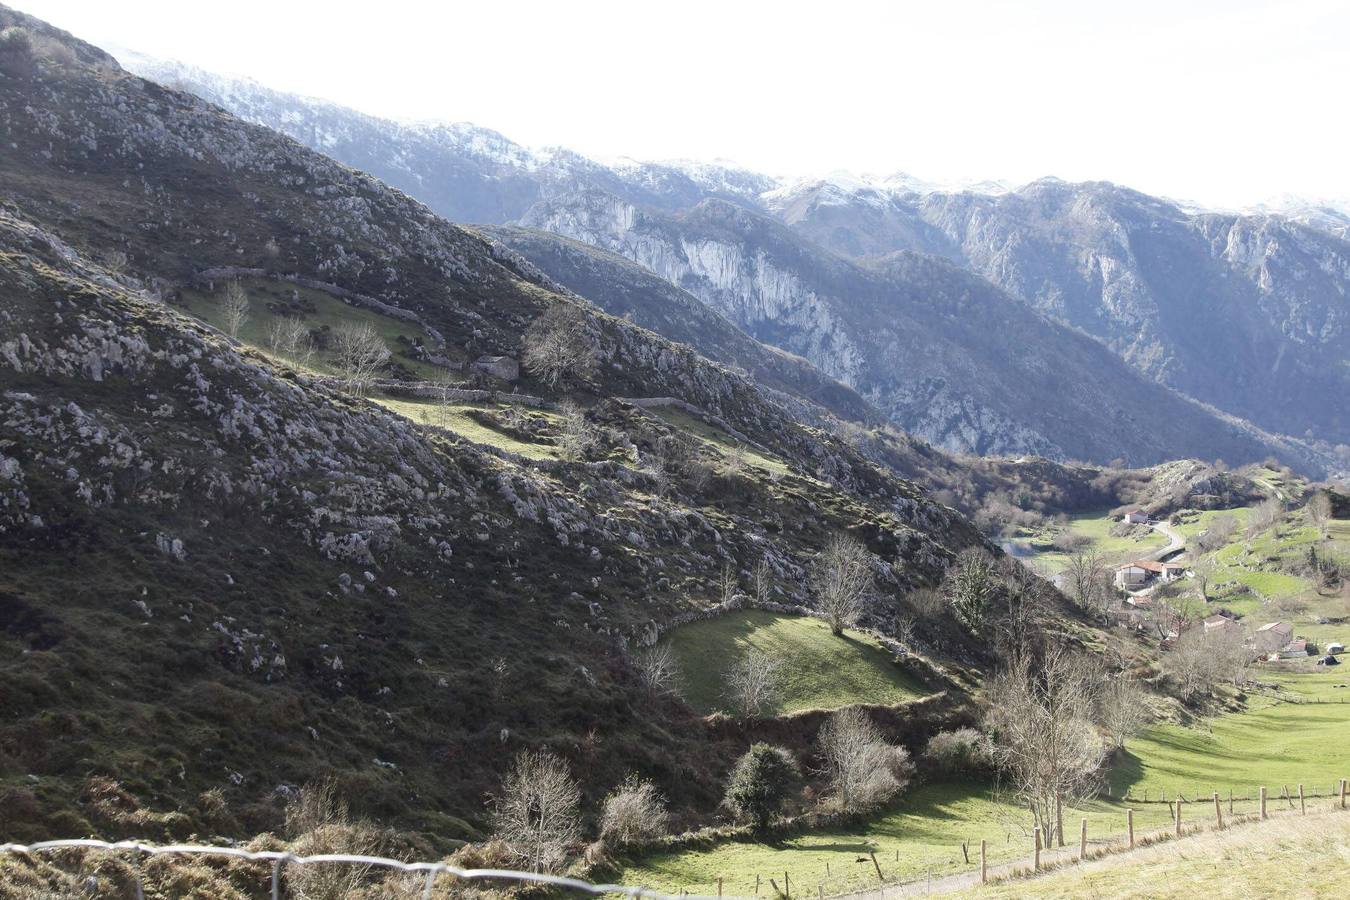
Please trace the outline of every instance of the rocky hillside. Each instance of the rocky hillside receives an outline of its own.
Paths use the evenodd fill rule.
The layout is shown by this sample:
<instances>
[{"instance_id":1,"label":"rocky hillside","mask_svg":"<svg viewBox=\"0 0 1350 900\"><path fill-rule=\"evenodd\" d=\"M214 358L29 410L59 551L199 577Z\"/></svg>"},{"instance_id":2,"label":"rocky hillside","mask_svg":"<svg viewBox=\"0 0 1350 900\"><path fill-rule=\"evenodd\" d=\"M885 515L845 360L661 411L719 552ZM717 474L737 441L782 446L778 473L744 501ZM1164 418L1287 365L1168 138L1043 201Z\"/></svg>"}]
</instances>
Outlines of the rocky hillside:
<instances>
[{"instance_id":1,"label":"rocky hillside","mask_svg":"<svg viewBox=\"0 0 1350 900\"><path fill-rule=\"evenodd\" d=\"M676 217L632 207L610 194L594 191L536 204L524 219L526 225L567 235L630 258L703 300L760 340L806 358L827 374L851 386L907 431L948 450L986 454L1026 454L1100 461L1119 457L1134 465L1150 464L1181 455L1251 459L1274 453L1316 466L1315 457L1305 449L1207 409L1142 378L1098 342L1055 323L1011 299L988 282L936 257L901 252L860 266L814 246L774 220L726 202L709 200Z\"/></svg>"},{"instance_id":2,"label":"rocky hillside","mask_svg":"<svg viewBox=\"0 0 1350 900\"><path fill-rule=\"evenodd\" d=\"M184 86L248 119L269 125L411 193L454 220L498 223L521 221L544 225L569 199L608 194L620 208L678 215L708 198L723 199L776 218L819 247L854 258L907 250L942 256L979 274L1052 318L1096 337L1144 376L1273 433L1317 440L1325 454L1350 436L1344 397L1350 384L1344 348L1350 267L1342 212L1309 206L1243 215L1186 212L1171 203L1106 184L1071 185L1049 179L1012 192L999 184L952 191L904 177L782 180L725 167L681 163L604 165L561 150L535 152L471 125L405 126L132 53L129 63L154 78ZM1013 408L993 408L986 430L975 398L965 398L968 438L953 436L950 446L1039 449L1076 444L1073 434L1052 430L1044 441L1016 439L1008 425ZM1206 457L1234 455L1232 442L1222 441L1200 448ZM1103 445L1089 455L1104 462L1118 453ZM1194 440L1165 454L1176 455L1201 445ZM1285 453L1291 461L1307 460L1296 450ZM1124 382L1114 392L1135 392Z\"/></svg>"},{"instance_id":3,"label":"rocky hillside","mask_svg":"<svg viewBox=\"0 0 1350 900\"><path fill-rule=\"evenodd\" d=\"M567 758L593 802L635 766L656 779L684 823L705 821L719 799L720 780L746 737L714 728L673 698L655 700L643 690L630 653L664 627L720 603L719 573L770 563L775 603L811 604L806 575L827 534L848 530L872 550L876 595L866 623L887 629L914 588L936 583L954 553L982 540L966 520L846 443L813 428L748 377L586 303L501 246L446 222L402 193L199 99L127 74L106 54L27 16L0 7L4 76L0 86L0 680L0 830L17 840L90 833L152 837L248 834L275 827L295 784L331 772L359 812L438 841L481 833L489 796L516 750L549 746ZM522 330L551 308L581 315L599 361L595 375L562 391L526 377L521 383L552 416L578 416L592 447L565 460L524 457L336 392L324 379L251 350L185 313L176 298L208 272L323 286L352 301L417 318L452 354L519 353ZM967 661L984 652L955 638L945 646ZM674 397L670 412L623 399Z\"/></svg>"}]
</instances>

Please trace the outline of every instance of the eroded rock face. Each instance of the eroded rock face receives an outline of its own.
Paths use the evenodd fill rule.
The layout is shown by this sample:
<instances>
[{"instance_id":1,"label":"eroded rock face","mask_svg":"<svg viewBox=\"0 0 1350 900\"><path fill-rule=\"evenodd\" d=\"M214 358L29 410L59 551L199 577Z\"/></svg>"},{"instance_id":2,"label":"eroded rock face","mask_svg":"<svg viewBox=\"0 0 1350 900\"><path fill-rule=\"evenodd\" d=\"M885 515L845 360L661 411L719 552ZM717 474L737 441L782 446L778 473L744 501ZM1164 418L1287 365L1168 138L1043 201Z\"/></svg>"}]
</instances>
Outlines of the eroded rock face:
<instances>
[{"instance_id":1,"label":"eroded rock face","mask_svg":"<svg viewBox=\"0 0 1350 900\"><path fill-rule=\"evenodd\" d=\"M907 431L949 450L987 454L1026 454L1106 461L1120 456L1141 465L1189 454L1254 459L1268 451L1281 453L1317 468L1322 464L1315 452L1189 402L1139 376L1104 347L1033 312L979 278L935 258L901 253L860 266L820 251L770 219L731 204L708 200L678 218L642 210L609 193L594 191L535 204L523 223L561 234L630 258L693 294L762 341L800 355L855 390Z\"/></svg>"},{"instance_id":2,"label":"eroded rock face","mask_svg":"<svg viewBox=\"0 0 1350 900\"><path fill-rule=\"evenodd\" d=\"M1050 178L1004 194L927 192L824 197L827 186L806 187L774 208L796 231L824 246L852 256L914 250L940 254L972 269L1052 317L1096 336L1146 376L1273 431L1301 435L1309 431L1335 443L1350 437L1350 415L1341 399L1350 389L1344 350L1350 331L1350 247L1342 232L1280 215L1189 212L1171 203L1106 183L1071 184Z\"/></svg>"}]
</instances>

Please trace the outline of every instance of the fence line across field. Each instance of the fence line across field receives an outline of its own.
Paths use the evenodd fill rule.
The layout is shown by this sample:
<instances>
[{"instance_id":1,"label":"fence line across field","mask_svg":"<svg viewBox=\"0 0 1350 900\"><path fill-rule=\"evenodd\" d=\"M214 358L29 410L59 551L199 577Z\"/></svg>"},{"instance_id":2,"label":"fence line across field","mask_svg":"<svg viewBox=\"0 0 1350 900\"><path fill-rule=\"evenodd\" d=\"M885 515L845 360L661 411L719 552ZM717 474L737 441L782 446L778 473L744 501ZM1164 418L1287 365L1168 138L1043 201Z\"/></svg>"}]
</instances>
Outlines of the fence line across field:
<instances>
[{"instance_id":1,"label":"fence line across field","mask_svg":"<svg viewBox=\"0 0 1350 900\"><path fill-rule=\"evenodd\" d=\"M1309 792L1299 783L1296 794L1283 784L1280 796L1262 786L1257 798L1224 797L1217 791L1191 799L1147 801L1147 805L1161 804L1171 808L1165 824L1136 825L1134 808L1124 808L1124 832L1111 829L1088 836L1088 818L1080 819L1076 841L1064 839L1065 817L1061 811L1052 828L1052 839L1042 842L1040 829L1035 830L1031 857L996 862L988 857L989 842L984 839L956 841L967 868L934 876L927 863L928 872L896 878L897 870L882 871L889 858L867 850L856 860L876 872L877 888L860 890L856 880L843 872L833 872L827 860L823 872L805 876L782 871L755 876L755 897L766 887L787 900L794 894L803 900L816 896L823 900L828 885L832 896L904 896L919 892L926 893L935 885L950 888L957 879L973 885L1010 874L1043 871L1043 861L1052 865L1089 858L1090 845L1098 853L1132 849L1165 836L1179 836L1271 818L1268 801L1287 801L1289 808L1283 815L1307 815L1307 800L1330 799L1332 809L1346 810L1350 803L1350 780L1341 780L1329 793ZM430 899L437 876L449 875L462 880L505 880L564 888L594 895L612 894L657 900L713 900L714 895L689 893L665 894L642 887L594 883L563 876L499 869L466 869L438 862L407 862L385 857L348 854L300 855L278 850L251 851L239 848L182 844L160 846L136 841L111 842L94 839L63 839L26 844L0 843L0 854L33 855L48 851L78 849L124 852L149 856L188 855L224 857L272 863L271 897L281 900L282 870L288 865L335 863L385 868L425 876L422 898ZM1233 803L1258 803L1252 812L1235 813ZM136 897L144 900L139 868L136 873ZM716 879L716 898L723 898L724 878ZM1192 806L1196 809L1183 817L1182 808ZM1118 800L1141 802L1138 797Z\"/></svg>"},{"instance_id":2,"label":"fence line across field","mask_svg":"<svg viewBox=\"0 0 1350 900\"><path fill-rule=\"evenodd\" d=\"M443 863L431 862L407 862L385 857L348 854L322 854L305 856L283 851L251 851L238 848L182 844L161 846L135 841L110 842L96 839L62 839L23 844L12 843L0 844L0 854L33 855L48 851L67 849L81 849L136 853L151 856L186 855L224 857L256 861L272 861L271 894L273 900L281 899L281 874L285 866L324 863L339 863L386 868L416 874L425 873L426 878L422 894L424 900L431 897L435 879L440 875L449 875L462 880L508 880L571 889L595 895L616 894L660 900L680 900L680 898L639 887L611 884L595 884L579 879L540 873L494 869L466 869ZM143 888L137 871L136 890L138 900L143 900ZM683 900L715 900L686 894Z\"/></svg>"}]
</instances>

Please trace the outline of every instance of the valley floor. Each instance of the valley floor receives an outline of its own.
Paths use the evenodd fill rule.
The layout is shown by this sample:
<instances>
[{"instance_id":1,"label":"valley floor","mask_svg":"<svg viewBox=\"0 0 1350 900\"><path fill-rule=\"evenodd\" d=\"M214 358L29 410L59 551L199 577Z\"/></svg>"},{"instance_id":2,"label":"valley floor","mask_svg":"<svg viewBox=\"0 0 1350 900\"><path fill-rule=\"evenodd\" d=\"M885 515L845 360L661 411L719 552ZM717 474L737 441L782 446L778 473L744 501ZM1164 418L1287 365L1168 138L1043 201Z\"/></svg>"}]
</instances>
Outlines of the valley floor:
<instances>
[{"instance_id":1,"label":"valley floor","mask_svg":"<svg viewBox=\"0 0 1350 900\"><path fill-rule=\"evenodd\" d=\"M1350 723L1350 692L1338 670L1276 675L1278 688L1250 696L1247 709L1188 726L1160 724L1129 743L1108 777L1112 795L1065 813L1067 843L1075 846L1080 819L1088 818L1089 845L1098 847L1124 840L1127 808L1133 808L1137 835L1169 829L1172 807L1158 799L1184 797L1183 823L1212 821L1212 793L1220 793L1225 816L1256 814L1259 787L1267 786L1271 813L1295 810L1298 785L1305 786L1311 810L1326 807L1340 778L1350 777L1350 755L1343 737ZM987 840L991 867L1021 862L1030 854L1031 834L1026 815L1010 798L985 785L920 784L901 799L897 808L855 828L834 828L787 837L775 843L733 839L713 846L670 851L650 855L620 872L619 881L674 893L715 894L719 877L727 895L742 895L772 895L771 877L781 886L785 871L791 884L833 895L863 890L877 883L871 853L875 853L886 882L907 882L970 873L978 863L979 840Z\"/></svg>"}]
</instances>

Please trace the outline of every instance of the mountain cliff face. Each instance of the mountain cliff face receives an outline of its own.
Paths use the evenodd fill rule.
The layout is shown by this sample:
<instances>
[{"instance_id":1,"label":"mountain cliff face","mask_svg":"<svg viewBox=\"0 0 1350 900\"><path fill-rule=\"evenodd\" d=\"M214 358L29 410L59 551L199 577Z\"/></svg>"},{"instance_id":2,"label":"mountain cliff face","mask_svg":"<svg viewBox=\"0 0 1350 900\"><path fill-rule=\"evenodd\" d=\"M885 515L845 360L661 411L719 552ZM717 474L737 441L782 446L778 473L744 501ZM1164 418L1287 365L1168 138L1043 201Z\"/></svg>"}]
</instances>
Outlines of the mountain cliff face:
<instances>
[{"instance_id":1,"label":"mountain cliff face","mask_svg":"<svg viewBox=\"0 0 1350 900\"><path fill-rule=\"evenodd\" d=\"M1298 448L1221 417L1138 376L1099 343L1049 321L977 277L935 257L901 253L861 266L819 249L771 219L723 201L707 201L674 218L642 210L600 191L538 203L524 218L525 225L563 234L625 256L695 295L760 340L805 357L829 375L854 388L906 430L947 449L988 454L1032 454L1089 459L1122 457L1136 463L1153 463L1202 446L1239 459L1274 451L1307 456Z\"/></svg>"},{"instance_id":2,"label":"mountain cliff face","mask_svg":"<svg viewBox=\"0 0 1350 900\"><path fill-rule=\"evenodd\" d=\"M1334 443L1350 441L1350 366L1345 355L1350 263L1342 213L1329 207L1300 206L1277 213L1234 215L1187 212L1168 202L1105 184L1072 185L1048 179L1015 191L998 184L953 191L902 177L869 180L840 177L786 181L722 166L678 163L603 165L563 151L534 152L472 125L406 126L171 64L128 56L129 64L152 77L178 84L388 181L457 221L545 223L571 197L585 203L595 191L611 195L616 216L643 210L678 215L708 198L723 199L776 218L819 247L854 258L908 250L941 256L981 275L1047 315L1096 337L1146 377L1269 430ZM975 440L956 440L951 446L1048 448L1074 440L1010 439L1016 430L1007 409L979 408L973 401L961 415ZM629 256L677 278L681 267L654 245ZM831 346L829 374L847 381L849 347ZM775 342L796 351L820 340L820 333ZM580 208L569 218L580 221L596 214ZM561 233L587 241L584 228ZM1224 451L1217 446L1201 452L1212 457ZM797 326L784 320L781 335ZM1113 452L1101 446L1098 459Z\"/></svg>"},{"instance_id":3,"label":"mountain cliff face","mask_svg":"<svg viewBox=\"0 0 1350 900\"><path fill-rule=\"evenodd\" d=\"M1350 436L1350 375L1346 347L1350 345L1350 246L1341 235L1280 216L1189 213L1168 202L1104 183L1073 185L1048 179L999 196L970 193L888 194L857 192L846 196L824 184L780 200L774 211L802 235L839 252L857 256L907 249L940 254L972 269L1049 315L1097 337L1147 376L1273 431L1344 441Z\"/></svg>"}]
</instances>

